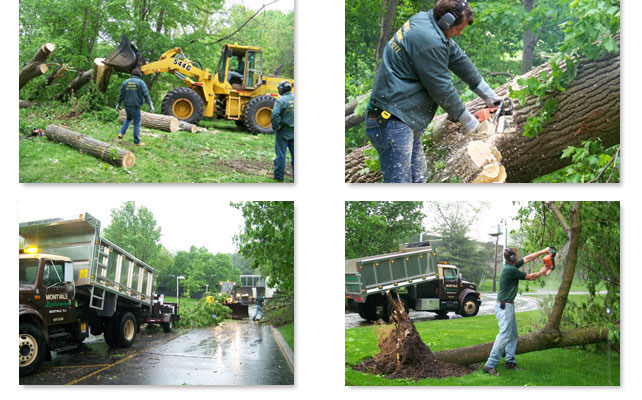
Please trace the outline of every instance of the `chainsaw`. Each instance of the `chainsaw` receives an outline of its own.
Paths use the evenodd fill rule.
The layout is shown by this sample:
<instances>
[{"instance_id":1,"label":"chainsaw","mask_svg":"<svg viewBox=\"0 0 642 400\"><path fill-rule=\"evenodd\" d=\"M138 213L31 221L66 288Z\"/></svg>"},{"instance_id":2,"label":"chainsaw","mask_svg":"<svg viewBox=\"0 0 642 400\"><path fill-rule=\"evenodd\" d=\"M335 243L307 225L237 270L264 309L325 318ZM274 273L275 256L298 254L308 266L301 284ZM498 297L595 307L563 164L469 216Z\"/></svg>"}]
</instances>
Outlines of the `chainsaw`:
<instances>
[{"instance_id":1,"label":"chainsaw","mask_svg":"<svg viewBox=\"0 0 642 400\"><path fill-rule=\"evenodd\" d=\"M543 258L544 265L548 268L546 275L549 275L555 268L556 267L555 262L555 258L557 254L557 251L555 247L550 246L551 251Z\"/></svg>"},{"instance_id":2,"label":"chainsaw","mask_svg":"<svg viewBox=\"0 0 642 400\"><path fill-rule=\"evenodd\" d=\"M513 108L514 108L512 100L510 98L502 99L497 108L485 108L477 111L473 114L477 119L479 123L490 119L492 126L491 130L494 131L493 134L500 133L511 133L516 130L512 114Z\"/></svg>"}]
</instances>

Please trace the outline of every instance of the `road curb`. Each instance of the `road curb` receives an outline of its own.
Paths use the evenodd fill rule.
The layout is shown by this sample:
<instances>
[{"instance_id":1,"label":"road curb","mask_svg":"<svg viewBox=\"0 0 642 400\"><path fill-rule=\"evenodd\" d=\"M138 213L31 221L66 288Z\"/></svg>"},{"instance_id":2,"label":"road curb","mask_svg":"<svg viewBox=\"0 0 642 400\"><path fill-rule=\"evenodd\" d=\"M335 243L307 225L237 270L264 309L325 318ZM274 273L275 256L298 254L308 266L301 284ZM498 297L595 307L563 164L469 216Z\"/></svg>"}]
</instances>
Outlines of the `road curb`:
<instances>
[{"instance_id":1,"label":"road curb","mask_svg":"<svg viewBox=\"0 0 642 400\"><path fill-rule=\"evenodd\" d=\"M293 362L294 358L294 355L292 350L282 336L279 331L270 324L270 327L273 334L291 370L294 372Z\"/></svg>"}]
</instances>

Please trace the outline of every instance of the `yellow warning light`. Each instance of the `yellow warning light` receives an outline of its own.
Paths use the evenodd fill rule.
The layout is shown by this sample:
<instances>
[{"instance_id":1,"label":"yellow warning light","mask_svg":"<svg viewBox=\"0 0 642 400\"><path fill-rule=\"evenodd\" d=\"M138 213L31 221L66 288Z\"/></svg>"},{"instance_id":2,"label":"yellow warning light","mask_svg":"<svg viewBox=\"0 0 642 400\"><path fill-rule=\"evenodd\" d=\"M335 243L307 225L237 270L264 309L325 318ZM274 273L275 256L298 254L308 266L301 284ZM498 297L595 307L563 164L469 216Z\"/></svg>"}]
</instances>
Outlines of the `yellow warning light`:
<instances>
[{"instance_id":1,"label":"yellow warning light","mask_svg":"<svg viewBox=\"0 0 642 400\"><path fill-rule=\"evenodd\" d=\"M34 254L39 253L39 249L36 247L29 247L25 249L24 252L30 254Z\"/></svg>"}]
</instances>

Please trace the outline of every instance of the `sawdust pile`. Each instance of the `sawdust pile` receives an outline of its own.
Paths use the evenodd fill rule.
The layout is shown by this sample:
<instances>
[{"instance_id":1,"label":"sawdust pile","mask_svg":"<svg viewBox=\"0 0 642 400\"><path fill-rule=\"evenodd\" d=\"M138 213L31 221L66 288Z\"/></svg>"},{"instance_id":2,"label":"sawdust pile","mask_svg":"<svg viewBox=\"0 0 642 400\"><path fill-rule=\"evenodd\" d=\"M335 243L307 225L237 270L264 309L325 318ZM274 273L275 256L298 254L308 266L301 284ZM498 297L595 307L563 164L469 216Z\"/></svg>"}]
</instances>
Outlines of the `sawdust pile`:
<instances>
[{"instance_id":1,"label":"sawdust pile","mask_svg":"<svg viewBox=\"0 0 642 400\"><path fill-rule=\"evenodd\" d=\"M408 378L417 380L424 378L442 378L452 376L459 376L471 373L471 369L458 365L438 361L428 346L423 342L414 325L403 310L403 306L399 306L388 293L388 297L395 309L392 318L395 323L394 329L390 329L378 336L378 344L381 352L374 357L354 366L353 369L363 372L372 374L383 375L387 378L394 379Z\"/></svg>"}]
</instances>

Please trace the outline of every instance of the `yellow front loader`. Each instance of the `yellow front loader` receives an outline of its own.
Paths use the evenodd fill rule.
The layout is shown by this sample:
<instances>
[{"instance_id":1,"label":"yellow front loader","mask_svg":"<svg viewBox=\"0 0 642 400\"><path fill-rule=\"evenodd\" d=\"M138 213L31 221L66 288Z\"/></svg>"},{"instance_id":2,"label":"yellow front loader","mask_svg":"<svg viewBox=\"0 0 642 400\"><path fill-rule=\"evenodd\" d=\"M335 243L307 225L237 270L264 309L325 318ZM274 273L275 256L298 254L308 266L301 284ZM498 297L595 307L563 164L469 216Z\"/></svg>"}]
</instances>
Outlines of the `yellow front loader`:
<instances>
[{"instance_id":1,"label":"yellow front loader","mask_svg":"<svg viewBox=\"0 0 642 400\"><path fill-rule=\"evenodd\" d=\"M292 79L262 75L262 53L260 48L235 44L227 44L223 46L218 64L213 72L201 66L199 62L190 60L185 56L180 48L175 48L164 53L157 61L147 63L132 43L124 34L120 44L103 62L118 71L130 73L136 66L146 75L154 73L171 73L183 81L186 86L174 89L167 93L162 102L162 113L196 125L204 117L234 120L238 126L247 128L252 134L273 133L271 125L271 111L278 95L277 85L285 79L294 84Z\"/></svg>"}]
</instances>

